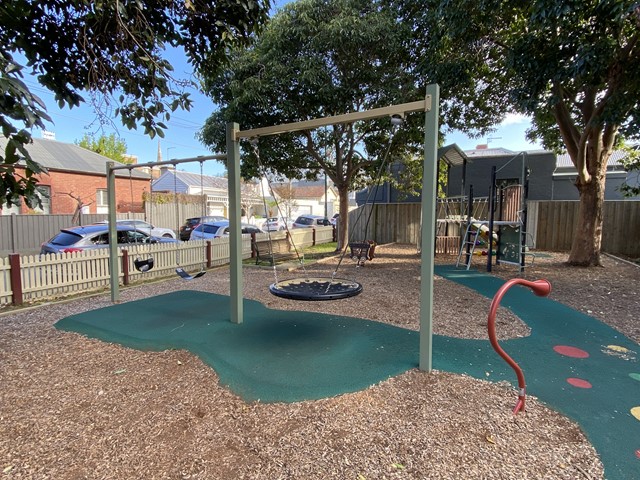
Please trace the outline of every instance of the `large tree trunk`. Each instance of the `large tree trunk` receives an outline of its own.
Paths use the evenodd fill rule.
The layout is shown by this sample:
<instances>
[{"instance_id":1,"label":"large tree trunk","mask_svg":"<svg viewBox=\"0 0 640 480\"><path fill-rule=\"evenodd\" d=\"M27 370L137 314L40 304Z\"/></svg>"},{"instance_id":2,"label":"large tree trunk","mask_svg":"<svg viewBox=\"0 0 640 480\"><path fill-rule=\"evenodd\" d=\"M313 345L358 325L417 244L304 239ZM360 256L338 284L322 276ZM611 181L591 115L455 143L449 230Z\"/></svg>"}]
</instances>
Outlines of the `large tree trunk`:
<instances>
[{"instance_id":1,"label":"large tree trunk","mask_svg":"<svg viewBox=\"0 0 640 480\"><path fill-rule=\"evenodd\" d=\"M606 172L606 166L603 173L599 172L591 178L590 182L584 184L576 183L580 194L580 201L577 226L574 233L571 251L568 261L569 265L582 266L600 266L600 252L601 248L603 216L602 214L604 199Z\"/></svg>"}]
</instances>

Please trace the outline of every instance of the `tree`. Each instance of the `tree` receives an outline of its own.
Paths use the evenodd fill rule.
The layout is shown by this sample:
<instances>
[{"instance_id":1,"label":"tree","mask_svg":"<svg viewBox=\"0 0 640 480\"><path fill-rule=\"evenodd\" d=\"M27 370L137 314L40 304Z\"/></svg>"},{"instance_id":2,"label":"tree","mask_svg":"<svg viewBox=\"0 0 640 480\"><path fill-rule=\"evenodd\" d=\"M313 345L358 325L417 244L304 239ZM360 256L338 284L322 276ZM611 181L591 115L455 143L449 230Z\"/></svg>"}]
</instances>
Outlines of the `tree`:
<instances>
[{"instance_id":1,"label":"tree","mask_svg":"<svg viewBox=\"0 0 640 480\"><path fill-rule=\"evenodd\" d=\"M97 140L93 135L85 134L81 140L74 142L78 145L82 147L121 163L131 163L131 160L126 158L127 146L126 141L118 138L113 133L107 136L101 135Z\"/></svg>"},{"instance_id":2,"label":"tree","mask_svg":"<svg viewBox=\"0 0 640 480\"><path fill-rule=\"evenodd\" d=\"M638 137L640 122L640 5L631 1L613 1L587 0L580 2L553 0L526 2L511 0L462 0L418 2L413 0L399 0L400 17L411 24L415 33L413 45L416 71L430 82L440 82L445 120L449 127L479 133L496 124L510 111L529 115L534 125L528 133L529 139L540 139L546 148L568 152L578 172L575 183L580 195L579 218L569 258L569 264L588 266L600 264L602 217L607 162L621 135L631 139Z\"/></svg>"},{"instance_id":3,"label":"tree","mask_svg":"<svg viewBox=\"0 0 640 480\"><path fill-rule=\"evenodd\" d=\"M416 100L414 83L406 73L407 54L405 40L409 32L375 0L302 0L286 6L275 16L252 48L235 50L229 67L220 75L206 75L205 89L221 108L209 118L200 133L200 139L215 150L225 150L225 123L231 121L239 123L242 129L247 129L298 121L385 106L396 101ZM340 199L340 246L346 246L348 213L348 192L365 182L371 176L384 153L390 130L388 120L337 125L313 131L303 131L259 139L259 155L247 144L242 149L242 175L247 178L275 175L291 179L315 179L322 171L333 181ZM393 145L396 150L407 145L407 137Z\"/></svg>"},{"instance_id":4,"label":"tree","mask_svg":"<svg viewBox=\"0 0 640 480\"><path fill-rule=\"evenodd\" d=\"M59 105L73 107L85 101L82 95L88 95L99 113L101 122L109 122L116 117L129 129L143 128L148 136L162 135L171 113L177 109L189 109L192 103L185 88L195 82L175 79L172 75L172 67L162 55L166 47L184 49L189 61L197 72L216 71L227 61L227 52L233 45L249 43L253 35L267 19L269 0L218 0L211 2L200 0L172 0L161 2L150 0L125 1L67 0L13 0L0 6L0 125L8 141L4 152L0 152L0 205L16 204L22 196L29 206L38 202L35 192L37 174L45 171L30 158L27 146L31 141L30 130L35 127L44 129L44 122L50 121L42 101L32 93L23 81L23 61L42 86L53 92ZM22 157L26 162L25 176L17 176L15 166Z\"/></svg>"},{"instance_id":5,"label":"tree","mask_svg":"<svg viewBox=\"0 0 640 480\"><path fill-rule=\"evenodd\" d=\"M275 207L275 212L274 216L281 216L285 218L285 220L292 218L292 214L298 207L291 181L286 182L288 183L272 184L272 190L277 199L274 199L273 203L273 207Z\"/></svg>"}]
</instances>

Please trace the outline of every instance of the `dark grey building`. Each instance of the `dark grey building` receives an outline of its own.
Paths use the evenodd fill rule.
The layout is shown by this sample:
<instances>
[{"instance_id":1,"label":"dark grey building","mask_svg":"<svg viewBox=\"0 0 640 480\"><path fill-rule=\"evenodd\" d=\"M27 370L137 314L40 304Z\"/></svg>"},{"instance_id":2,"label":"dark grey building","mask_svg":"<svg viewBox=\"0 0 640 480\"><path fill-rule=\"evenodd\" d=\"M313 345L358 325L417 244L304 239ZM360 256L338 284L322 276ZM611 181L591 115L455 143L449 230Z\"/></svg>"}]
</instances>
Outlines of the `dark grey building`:
<instances>
[{"instance_id":1,"label":"dark grey building","mask_svg":"<svg viewBox=\"0 0 640 480\"><path fill-rule=\"evenodd\" d=\"M564 154L557 157L556 166L553 177L553 187L551 200L579 200L579 195L575 183L577 172L568 154ZM614 151L610 157L608 163L605 190L605 200L624 200L629 198L623 196L620 189L623 183L627 182L632 185L637 184L637 172L626 172L621 162L626 152L620 151ZM639 197L633 197L635 201Z\"/></svg>"},{"instance_id":2,"label":"dark grey building","mask_svg":"<svg viewBox=\"0 0 640 480\"><path fill-rule=\"evenodd\" d=\"M492 166L496 166L496 180L498 184L521 184L526 171L529 175L529 186L528 199L533 200L550 200L553 189L552 180L555 167L555 153L543 150L516 152L504 149L496 148L494 149L480 149L464 151L470 161L466 168L465 196L469 194L469 186L473 186L474 197L489 197ZM461 185L462 180L462 168L452 166L449 177L449 186ZM454 195L460 195L459 191L455 191Z\"/></svg>"}]
</instances>

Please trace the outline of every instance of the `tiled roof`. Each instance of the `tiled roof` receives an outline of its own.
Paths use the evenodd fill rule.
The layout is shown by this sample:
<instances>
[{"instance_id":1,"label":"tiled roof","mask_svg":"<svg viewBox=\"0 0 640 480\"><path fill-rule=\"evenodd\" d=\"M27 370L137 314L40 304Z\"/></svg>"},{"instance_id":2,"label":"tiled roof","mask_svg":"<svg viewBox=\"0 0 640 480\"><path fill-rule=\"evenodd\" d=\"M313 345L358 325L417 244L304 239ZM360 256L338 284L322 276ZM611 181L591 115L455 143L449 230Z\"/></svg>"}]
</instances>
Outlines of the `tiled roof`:
<instances>
[{"instance_id":1,"label":"tiled roof","mask_svg":"<svg viewBox=\"0 0 640 480\"><path fill-rule=\"evenodd\" d=\"M293 187L293 196L296 198L319 198L324 196L324 186L322 185L320 186L313 185L309 186L297 186Z\"/></svg>"},{"instance_id":2,"label":"tiled roof","mask_svg":"<svg viewBox=\"0 0 640 480\"><path fill-rule=\"evenodd\" d=\"M47 139L34 138L33 143L26 146L27 150L30 154L33 160L48 169L63 171L69 171L81 173L96 174L106 176L106 163L113 160L109 158L74 144L70 144ZM139 178L150 178L149 175L134 168L131 172L132 177ZM4 137L0 137L0 148L4 151L8 140ZM114 173L119 176L129 176L129 170L118 170Z\"/></svg>"}]
</instances>

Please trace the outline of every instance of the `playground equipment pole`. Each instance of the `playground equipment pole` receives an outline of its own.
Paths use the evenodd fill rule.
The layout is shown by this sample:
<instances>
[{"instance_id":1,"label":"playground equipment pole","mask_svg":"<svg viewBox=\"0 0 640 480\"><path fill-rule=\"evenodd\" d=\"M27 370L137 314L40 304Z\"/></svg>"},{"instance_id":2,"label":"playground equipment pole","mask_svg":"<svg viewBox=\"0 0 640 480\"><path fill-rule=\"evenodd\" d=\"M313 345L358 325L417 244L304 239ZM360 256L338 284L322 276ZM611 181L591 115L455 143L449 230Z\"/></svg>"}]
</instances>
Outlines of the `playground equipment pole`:
<instances>
[{"instance_id":1,"label":"playground equipment pole","mask_svg":"<svg viewBox=\"0 0 640 480\"><path fill-rule=\"evenodd\" d=\"M488 320L488 331L490 342L495 351L510 365L517 375L519 391L518 400L512 414L516 414L520 411L524 411L525 407L526 386L523 372L517 363L502 349L498 343L495 327L495 320L500 302L508 290L513 286L519 284L529 288L538 296L547 296L551 291L551 285L549 281L543 279L532 281L516 278L508 281L499 289L493 298L489 311Z\"/></svg>"},{"instance_id":2,"label":"playground equipment pole","mask_svg":"<svg viewBox=\"0 0 640 480\"><path fill-rule=\"evenodd\" d=\"M491 173L491 179L489 199L489 212L488 239L487 262L487 272L492 272L493 242L493 237L494 219L496 204L496 166L492 166Z\"/></svg>"}]
</instances>

